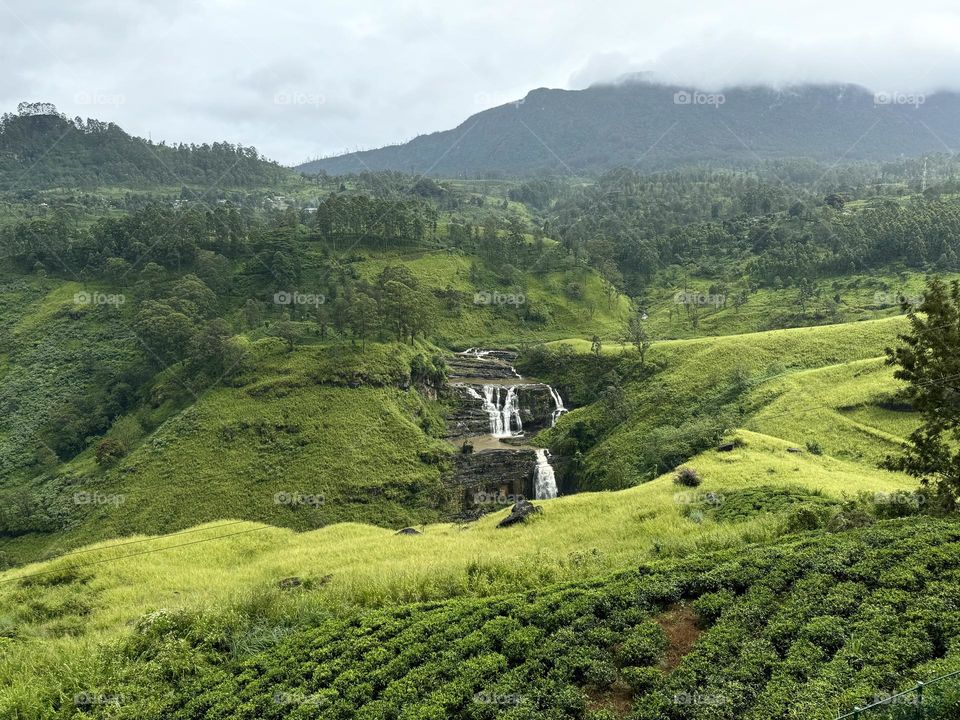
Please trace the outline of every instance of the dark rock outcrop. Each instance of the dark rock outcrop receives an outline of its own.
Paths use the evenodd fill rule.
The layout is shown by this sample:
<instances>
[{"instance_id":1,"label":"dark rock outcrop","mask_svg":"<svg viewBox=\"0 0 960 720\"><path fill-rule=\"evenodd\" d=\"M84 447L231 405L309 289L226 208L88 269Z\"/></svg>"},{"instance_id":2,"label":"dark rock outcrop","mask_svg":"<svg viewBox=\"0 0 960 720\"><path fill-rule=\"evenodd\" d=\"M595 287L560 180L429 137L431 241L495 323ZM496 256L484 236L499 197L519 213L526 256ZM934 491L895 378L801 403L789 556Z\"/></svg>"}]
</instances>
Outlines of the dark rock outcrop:
<instances>
[{"instance_id":1,"label":"dark rock outcrop","mask_svg":"<svg viewBox=\"0 0 960 720\"><path fill-rule=\"evenodd\" d=\"M531 515L541 512L541 507L533 505L529 500L524 499L513 506L509 515L499 522L497 527L506 527L523 522Z\"/></svg>"},{"instance_id":2,"label":"dark rock outcrop","mask_svg":"<svg viewBox=\"0 0 960 720\"><path fill-rule=\"evenodd\" d=\"M423 533L411 527L406 527L398 531L394 534L401 535L420 535Z\"/></svg>"},{"instance_id":3,"label":"dark rock outcrop","mask_svg":"<svg viewBox=\"0 0 960 720\"><path fill-rule=\"evenodd\" d=\"M519 376L512 366L518 356L516 352L501 350L485 350L478 353L459 353L450 357L446 358L447 372L448 377L452 379L499 380L517 379Z\"/></svg>"},{"instance_id":4,"label":"dark rock outcrop","mask_svg":"<svg viewBox=\"0 0 960 720\"><path fill-rule=\"evenodd\" d=\"M518 497L534 497L533 476L536 465L536 452L529 449L505 449L501 450L488 450L453 456L454 473L449 482L459 500L459 513L463 512L477 505L513 501Z\"/></svg>"}]
</instances>

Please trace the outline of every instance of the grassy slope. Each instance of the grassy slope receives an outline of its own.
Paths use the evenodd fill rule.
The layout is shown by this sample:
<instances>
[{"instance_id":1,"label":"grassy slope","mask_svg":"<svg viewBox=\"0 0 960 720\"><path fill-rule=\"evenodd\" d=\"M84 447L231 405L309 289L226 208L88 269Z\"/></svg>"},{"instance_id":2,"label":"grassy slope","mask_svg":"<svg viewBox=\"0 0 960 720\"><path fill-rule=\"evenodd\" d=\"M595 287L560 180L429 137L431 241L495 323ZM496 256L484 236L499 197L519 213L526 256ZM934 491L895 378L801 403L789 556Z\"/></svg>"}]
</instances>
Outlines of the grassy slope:
<instances>
[{"instance_id":1,"label":"grassy slope","mask_svg":"<svg viewBox=\"0 0 960 720\"><path fill-rule=\"evenodd\" d=\"M498 593L622 569L651 558L696 553L775 537L782 529L779 519L761 513L735 525L705 517L700 523L685 515L687 497L666 476L629 490L586 494L544 502L544 513L529 525L506 530L494 528L502 512L469 526L428 525L423 536L396 536L389 530L354 523L338 524L304 533L253 524L213 525L182 536L166 536L124 547L111 542L81 554L9 571L0 577L0 616L10 638L2 643L0 709L38 707L62 684L83 687L97 646L128 633L128 621L158 608L220 607L252 593L270 590L283 577L294 575L315 580L323 589L305 596L312 607L337 608ZM358 486L358 475L397 478L401 495L413 485L429 489L435 476L406 445L424 449L437 447L413 418L431 412L398 388L349 389L318 384L317 377L348 381L343 358L320 346L292 353L266 352L241 386L213 391L171 425L168 443L150 441L130 456L95 489L131 493L123 513L111 518L112 508L101 508L72 539L77 542L156 525L157 533L218 517L247 517L253 502L265 520L305 530L315 518L272 503L275 491L321 492L331 498ZM859 491L891 491L912 486L910 479L874 468L879 449L904 431L906 418L870 404L879 393L889 393L888 370L872 359L892 341L904 322L897 318L875 322L656 344L651 354L667 362L656 383L635 390L652 405L646 421L655 421L657 397L694 398L725 380L738 365L751 376L749 429L738 432L747 445L729 454L707 451L689 462L705 479L698 491L734 495L738 490L776 486L805 487L836 498ZM244 420L269 421L260 451L223 452L222 427ZM389 382L396 367L383 347L363 364L370 378ZM384 455L367 446L354 458L356 432L384 420L390 431L372 435ZM786 452L812 434L822 443L827 455ZM636 425L607 441L622 454L629 451L630 433L643 431ZM352 519L346 506L326 504L312 513L328 513L327 520ZM308 439L307 445L287 444L289 432L275 429L293 425ZM836 415L876 429L865 433L846 423L835 429ZM27 589L16 577L49 570ZM181 547L144 555L121 556L183 543ZM59 570L76 565L79 582ZM817 404L830 407L805 418ZM218 534L231 537L194 544ZM192 469L205 468L200 482ZM311 481L301 488L290 481Z\"/></svg>"},{"instance_id":2,"label":"grassy slope","mask_svg":"<svg viewBox=\"0 0 960 720\"><path fill-rule=\"evenodd\" d=\"M118 373L137 360L138 353L115 308L78 305L74 302L74 293L95 288L77 283L0 273L0 481L9 486L11 479L22 479L40 444L38 435L55 410L67 397L87 393L93 385L93 372Z\"/></svg>"},{"instance_id":3,"label":"grassy slope","mask_svg":"<svg viewBox=\"0 0 960 720\"><path fill-rule=\"evenodd\" d=\"M896 440L910 433L911 415L878 409L874 403L896 389L891 370L877 358L886 346L895 344L897 334L906 328L903 317L850 324L774 331L742 335L658 342L650 349L651 362L664 362L664 369L648 381L627 386L636 413L588 453L586 464L597 472L614 472L631 484L644 478L637 452L653 429L675 425L677 409L697 407L703 398L729 389L734 372L744 379L747 388L736 397L737 405L747 413L746 427L775 436L802 447L809 441L817 441L834 456L864 461L873 466L895 447ZM603 412L602 407L588 406L565 415L555 432L562 432L579 418ZM589 343L584 341L563 341L579 352L589 352ZM619 346L610 346L608 352L623 352ZM837 433L838 424L846 431Z\"/></svg>"},{"instance_id":4,"label":"grassy slope","mask_svg":"<svg viewBox=\"0 0 960 720\"><path fill-rule=\"evenodd\" d=\"M171 717L263 718L300 717L430 720L495 718L612 720L619 717L646 720L809 718L827 720L868 700L957 669L960 620L955 601L960 584L960 529L955 521L914 518L836 534L815 533L739 550L696 555L678 562L643 563L641 569L602 579L479 600L396 606L381 612L355 612L342 619L304 607L304 593L267 593L233 606L229 613L152 613L137 623L137 632L121 646L119 663L110 655L91 676L69 683L67 689L118 698L115 703L88 708L95 717L152 720ZM923 717L954 717L959 692L956 681L926 687ZM70 700L59 704L56 717L72 717ZM920 716L908 705L902 716Z\"/></svg>"},{"instance_id":5,"label":"grassy slope","mask_svg":"<svg viewBox=\"0 0 960 720\"><path fill-rule=\"evenodd\" d=\"M358 349L310 346L288 353L277 340L257 342L252 352L257 358L235 386L215 388L164 424L116 466L106 471L94 465L89 450L63 469L69 483L61 493L68 526L54 535L20 538L5 547L13 557L34 558L40 551L54 552L86 542L144 532L167 532L225 517L252 519L304 530L339 521L355 520L397 526L438 519L445 498L440 480L442 459L451 449L430 434L439 424L438 407L413 390L397 387L409 383L409 360L423 348L373 344L363 355ZM77 506L68 501L78 491L119 500ZM366 383L358 388L344 387L350 380ZM299 492L302 501L291 500Z\"/></svg>"},{"instance_id":6,"label":"grassy slope","mask_svg":"<svg viewBox=\"0 0 960 720\"><path fill-rule=\"evenodd\" d=\"M648 291L649 300L647 328L653 338L693 338L706 335L714 336L760 332L775 328L857 322L894 316L901 313L897 295L913 298L921 296L927 277L917 272L894 273L889 271L868 275L858 275L817 279L821 297L807 301L805 311L801 310L797 288L776 289L762 288L751 294L740 308L736 308L730 295L725 307L708 306L701 309L698 328L693 326L684 307L676 303L675 296L684 287L670 285L664 278L654 281ZM711 279L692 279L687 286L689 290L706 293L711 284ZM841 298L834 313L827 307L836 294Z\"/></svg>"},{"instance_id":7,"label":"grassy slope","mask_svg":"<svg viewBox=\"0 0 960 720\"><path fill-rule=\"evenodd\" d=\"M565 276L562 272L539 275L527 274L519 284L526 301L545 309L551 319L543 324L519 324L508 312L500 313L490 306L468 304L459 315L442 317L436 333L438 341L452 346L509 344L553 340L569 336L590 337L595 333L609 338L619 335L628 309L628 301L622 296L609 303L603 292L599 276L594 271L585 271L577 277L584 286L583 299L572 300L564 294ZM399 257L371 255L369 259L358 264L357 268L362 276L372 280L388 264L404 264L430 289L443 289L450 287L470 295L479 291L509 293L514 291L512 287L486 283L475 285L470 281L471 256L440 251Z\"/></svg>"},{"instance_id":8,"label":"grassy slope","mask_svg":"<svg viewBox=\"0 0 960 720\"><path fill-rule=\"evenodd\" d=\"M780 520L763 512L735 524L706 518L699 522L683 514L691 495L664 478L621 492L581 494L543 502L543 514L528 525L507 529L494 527L505 511L463 528L447 524L426 526L422 536L401 536L368 525L340 524L305 533L252 524L206 526L184 535L155 538L125 546L110 542L69 557L0 574L0 617L15 639L7 640L0 664L0 676L7 684L0 692L0 709L40 707L57 687L87 687L96 647L130 633L130 622L147 611L221 607L272 591L283 577L298 576L323 587L303 596L297 616L360 605L367 607L401 602L533 590L552 582L596 576L659 557L682 556L769 539L782 531ZM803 487L836 498L859 491L891 491L912 486L907 479L834 458L787 453L788 442L743 430L744 447L730 453L707 452L690 462L705 479L698 493L717 492L729 498L748 488ZM27 589L16 578L35 574L32 585Z\"/></svg>"}]
</instances>

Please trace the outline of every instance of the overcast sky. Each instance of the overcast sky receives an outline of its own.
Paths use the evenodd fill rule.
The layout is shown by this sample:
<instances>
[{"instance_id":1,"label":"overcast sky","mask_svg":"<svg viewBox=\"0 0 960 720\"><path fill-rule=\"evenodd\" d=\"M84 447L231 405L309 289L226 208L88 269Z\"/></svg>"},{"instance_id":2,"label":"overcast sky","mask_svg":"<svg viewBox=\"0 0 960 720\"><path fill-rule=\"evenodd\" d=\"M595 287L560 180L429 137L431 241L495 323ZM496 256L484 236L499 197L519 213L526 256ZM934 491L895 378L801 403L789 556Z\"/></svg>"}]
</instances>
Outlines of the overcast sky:
<instances>
[{"instance_id":1,"label":"overcast sky","mask_svg":"<svg viewBox=\"0 0 960 720\"><path fill-rule=\"evenodd\" d=\"M290 165L317 156L405 141L418 134L454 127L474 112L518 98L537 87L579 88L629 72L648 71L665 80L712 89L743 82L778 84L807 81L845 81L888 92L923 92L960 86L960 2L881 0L806 1L640 0L310 0L0 0L0 107L11 112L21 100L51 101L65 114L115 121L131 133L164 140L241 142Z\"/></svg>"}]
</instances>

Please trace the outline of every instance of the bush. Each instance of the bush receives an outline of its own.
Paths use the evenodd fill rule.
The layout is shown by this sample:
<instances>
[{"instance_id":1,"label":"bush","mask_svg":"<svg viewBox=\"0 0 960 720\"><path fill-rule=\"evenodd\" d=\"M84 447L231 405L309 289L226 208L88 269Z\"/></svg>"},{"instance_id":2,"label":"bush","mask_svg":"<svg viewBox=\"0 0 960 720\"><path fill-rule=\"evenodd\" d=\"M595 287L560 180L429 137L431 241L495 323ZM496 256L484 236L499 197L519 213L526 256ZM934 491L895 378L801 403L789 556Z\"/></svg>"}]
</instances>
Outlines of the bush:
<instances>
[{"instance_id":1,"label":"bush","mask_svg":"<svg viewBox=\"0 0 960 720\"><path fill-rule=\"evenodd\" d=\"M720 616L725 608L729 607L735 601L735 596L728 590L706 593L692 603L693 610L703 621L709 624L715 622Z\"/></svg>"},{"instance_id":2,"label":"bush","mask_svg":"<svg viewBox=\"0 0 960 720\"><path fill-rule=\"evenodd\" d=\"M639 666L650 665L657 662L663 654L667 646L667 639L661 626L653 621L646 621L631 628L617 653L618 658L624 665Z\"/></svg>"},{"instance_id":3,"label":"bush","mask_svg":"<svg viewBox=\"0 0 960 720\"><path fill-rule=\"evenodd\" d=\"M791 508L787 516L786 522L787 532L797 532L815 530L822 527L826 519L826 514L824 508L811 504L802 504Z\"/></svg>"},{"instance_id":4,"label":"bush","mask_svg":"<svg viewBox=\"0 0 960 720\"><path fill-rule=\"evenodd\" d=\"M863 510L855 507L845 507L833 515L829 520L826 527L829 532L842 532L847 530L865 527L871 525L875 522L874 518L869 514Z\"/></svg>"},{"instance_id":5,"label":"bush","mask_svg":"<svg viewBox=\"0 0 960 720\"><path fill-rule=\"evenodd\" d=\"M702 479L695 469L688 467L684 467L679 469L674 480L676 484L687 487L697 487L702 483Z\"/></svg>"},{"instance_id":6,"label":"bush","mask_svg":"<svg viewBox=\"0 0 960 720\"><path fill-rule=\"evenodd\" d=\"M124 455L126 448L118 440L108 437L100 441L97 446L95 452L95 458L98 465L104 466L111 465Z\"/></svg>"},{"instance_id":7,"label":"bush","mask_svg":"<svg viewBox=\"0 0 960 720\"><path fill-rule=\"evenodd\" d=\"M814 440L808 440L806 443L806 447L809 452L814 455L818 455L818 456L823 454L823 449L821 445L818 441Z\"/></svg>"},{"instance_id":8,"label":"bush","mask_svg":"<svg viewBox=\"0 0 960 720\"><path fill-rule=\"evenodd\" d=\"M622 668L621 673L622 677L636 694L645 694L650 692L656 688L663 678L663 675L660 670L654 667L641 667L630 666Z\"/></svg>"}]
</instances>

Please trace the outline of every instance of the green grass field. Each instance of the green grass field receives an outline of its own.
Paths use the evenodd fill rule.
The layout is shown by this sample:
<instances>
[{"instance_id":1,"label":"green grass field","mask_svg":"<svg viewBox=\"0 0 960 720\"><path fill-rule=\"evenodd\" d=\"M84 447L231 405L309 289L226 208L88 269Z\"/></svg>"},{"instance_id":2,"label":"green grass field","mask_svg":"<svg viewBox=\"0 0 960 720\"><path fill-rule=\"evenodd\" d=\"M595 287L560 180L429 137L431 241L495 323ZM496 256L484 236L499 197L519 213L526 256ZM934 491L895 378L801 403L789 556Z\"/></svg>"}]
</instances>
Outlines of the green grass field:
<instances>
[{"instance_id":1,"label":"green grass field","mask_svg":"<svg viewBox=\"0 0 960 720\"><path fill-rule=\"evenodd\" d=\"M667 364L655 384L639 392L702 394L743 362L760 377L747 389L748 427L735 432L740 444L733 452L704 451L684 464L699 473L703 483L694 490L675 485L672 472L627 490L585 493L542 502L543 512L527 524L507 529L495 527L505 510L467 525L425 524L419 536L398 536L393 530L348 521L305 532L252 523L215 522L172 535L146 538L138 535L85 548L79 553L10 570L0 576L0 616L8 629L0 672L0 709L38 709L57 687L84 687L90 682L99 649L128 635L133 621L148 612L204 609L212 613L272 592L284 578L297 577L316 590L296 596L294 615L305 617L346 610L538 589L557 582L601 576L659 558L683 557L775 539L786 530L783 506L757 505L758 499L794 496L830 505L861 494L908 492L916 486L910 478L875 467L879 450L905 431L909 420L874 403L893 389L888 370L872 357L902 328L902 319L892 319L856 325L781 331L756 335L661 343L654 350ZM148 488L163 494L146 509L134 506L131 525L106 523L107 536L175 516L179 493L203 494L202 488L256 479L239 461L211 446L209 431L198 431L224 416L243 417L242 387L213 394L200 405L190 432L177 432L178 443L162 452L131 456ZM299 398L304 412L321 401L302 374L314 363L301 353L272 359L274 382L260 382L259 413L286 397ZM223 476L177 484L174 477L198 462L222 468ZM632 435L643 431L635 425L619 430L600 451L628 453ZM351 460L340 445L337 472L344 478ZM769 365L777 358L791 357L793 367L770 372ZM822 444L822 454L809 451L804 443L813 436ZM276 489L261 478L242 487ZM201 497L190 506L214 508ZM371 361L374 376L383 363ZM180 469L168 477L159 471Z\"/></svg>"}]
</instances>

